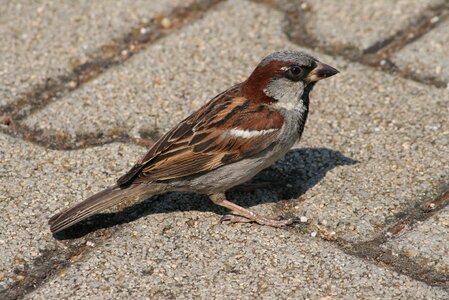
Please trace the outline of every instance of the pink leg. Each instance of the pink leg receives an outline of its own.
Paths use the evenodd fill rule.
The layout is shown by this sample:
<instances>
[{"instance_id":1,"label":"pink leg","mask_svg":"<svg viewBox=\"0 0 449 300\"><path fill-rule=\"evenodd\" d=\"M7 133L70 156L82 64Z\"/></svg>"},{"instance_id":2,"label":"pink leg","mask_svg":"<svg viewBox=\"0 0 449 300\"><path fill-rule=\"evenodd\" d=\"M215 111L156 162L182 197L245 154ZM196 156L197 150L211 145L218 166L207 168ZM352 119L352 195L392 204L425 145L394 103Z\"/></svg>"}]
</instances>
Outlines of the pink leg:
<instances>
[{"instance_id":1,"label":"pink leg","mask_svg":"<svg viewBox=\"0 0 449 300\"><path fill-rule=\"evenodd\" d=\"M280 227L292 224L295 220L293 218L284 220L278 220L269 218L255 213L247 209L233 203L227 200L226 199L224 194L213 194L209 195L210 199L216 204L227 208L234 212L238 216L230 215L226 215L221 219L233 222L255 222L259 224L264 225L276 227Z\"/></svg>"}]
</instances>

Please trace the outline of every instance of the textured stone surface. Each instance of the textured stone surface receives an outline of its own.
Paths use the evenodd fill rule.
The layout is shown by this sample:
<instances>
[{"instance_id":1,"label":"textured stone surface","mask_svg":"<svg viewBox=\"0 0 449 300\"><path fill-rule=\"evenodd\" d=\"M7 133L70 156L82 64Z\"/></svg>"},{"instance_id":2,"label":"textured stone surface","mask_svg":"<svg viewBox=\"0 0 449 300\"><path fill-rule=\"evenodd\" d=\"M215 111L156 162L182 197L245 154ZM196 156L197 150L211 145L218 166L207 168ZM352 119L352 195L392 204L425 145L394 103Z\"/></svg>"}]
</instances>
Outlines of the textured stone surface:
<instances>
[{"instance_id":1,"label":"textured stone surface","mask_svg":"<svg viewBox=\"0 0 449 300\"><path fill-rule=\"evenodd\" d=\"M9 103L36 84L42 83L47 78L60 75L86 60L92 51L109 42L114 38L119 38L141 22L168 12L172 8L178 5L187 5L190 1L182 1L178 0L162 1L141 0L137 1L117 1L113 3L109 1L60 1L54 2L41 0L37 1L3 1L0 10L0 34L2 41L0 48L0 105Z\"/></svg>"},{"instance_id":2,"label":"textured stone surface","mask_svg":"<svg viewBox=\"0 0 449 300\"><path fill-rule=\"evenodd\" d=\"M64 98L48 106L43 110L30 117L26 122L30 127L63 132L73 136L80 133L106 131L116 128L128 129L134 135L138 135L139 130L164 132L223 89L243 80L263 56L274 50L283 49L285 37L281 31L282 14L262 6L244 2L235 2L221 5L221 9L210 11L205 18L158 42L145 51L132 58L125 64L108 72ZM72 112L62 115L61 111ZM241 31L242 26L247 30Z\"/></svg>"},{"instance_id":3,"label":"textured stone surface","mask_svg":"<svg viewBox=\"0 0 449 300\"><path fill-rule=\"evenodd\" d=\"M414 1L403 0L393 1L386 0L374 1L369 1L347 0L339 1L337 6L333 0L316 0L307 2L306 9L309 15L305 25L309 33L313 36L318 39L320 43L327 45L333 45L337 47L343 45L350 45L360 50L364 50L377 43L384 41L398 32L405 29L412 24L421 14L423 9L433 5L441 4L445 0L436 0Z\"/></svg>"},{"instance_id":4,"label":"textured stone surface","mask_svg":"<svg viewBox=\"0 0 449 300\"><path fill-rule=\"evenodd\" d=\"M351 240L356 239L368 239L383 229L392 221L391 217L424 200L434 198L449 179L449 124L446 119L449 112L447 91L400 79L353 63L341 68L341 73L332 80L320 83L313 93L311 103L312 111L301 146L320 147L341 151L345 156L360 162L352 166L333 169L316 185L311 188L298 200L291 204L296 214L302 213L322 228L324 232L336 232L338 236ZM324 157L319 155L301 172L305 172L314 165L321 165ZM296 168L303 169L300 163ZM305 184L298 180L300 186Z\"/></svg>"},{"instance_id":5,"label":"textured stone surface","mask_svg":"<svg viewBox=\"0 0 449 300\"><path fill-rule=\"evenodd\" d=\"M431 218L415 225L381 247L394 253L392 257L375 256L379 250L376 244L368 243L364 253L373 260L362 260L342 252L338 243L326 242L322 239L340 238L352 242L371 239L387 227L405 217L413 219L410 208L439 194L449 181L449 131L447 117L449 110L447 91L420 84L337 58L313 53L323 61L337 67L342 73L318 84L311 96L311 111L302 142L274 166L262 172L252 182L228 193L229 199L263 214L301 217L299 224L287 229L264 228L253 224L222 224L217 221L226 211L199 195L176 193L161 195L131 206L118 213L104 212L66 231L55 240L48 232L47 217L110 184L146 151L141 147L118 144L66 152L49 150L0 133L0 298L21 297L36 287L28 299L79 298L252 298L332 299L337 298L399 299L449 299L447 291L429 285L441 283L448 270L447 207ZM82 138L84 134L100 134L122 127L133 135L160 135L218 92L244 79L263 56L279 49L300 49L289 42L283 31L284 15L268 6L237 0L224 3L206 12L204 18L184 26L136 53L133 57L73 91L20 122L58 137ZM83 62L92 50L129 31L130 27L181 2L159 2L146 6L144 1L106 6L103 2L88 3L16 2L1 6L0 30L7 43L0 45L1 64L16 73L0 76L0 106L46 77L65 72L75 61ZM425 8L441 0L362 3L355 1L336 2L313 1L301 7L308 11L306 26L314 26L312 34L321 41L334 45L348 44L363 49L412 24ZM435 53L437 61L448 61L438 45L446 39L441 25L406 47ZM425 62L412 55L400 56L414 68ZM16 32L14 50L4 54L12 37L2 33L6 27L7 33ZM429 69L422 67L423 73L442 65L429 60ZM32 39L13 28L14 24L33 35ZM73 27L72 15L80 15L79 24ZM406 65L394 57L401 69ZM13 122L7 132L15 130ZM10 294L1 290L8 286ZM440 79L446 76L442 68ZM29 44L21 45L20 38Z\"/></svg>"},{"instance_id":6,"label":"textured stone surface","mask_svg":"<svg viewBox=\"0 0 449 300\"><path fill-rule=\"evenodd\" d=\"M408 45L393 56L393 62L401 69L405 71L410 71L421 77L428 78L434 78L449 83L449 56L447 52L447 47L449 44L449 21L446 21L433 30L416 41Z\"/></svg>"},{"instance_id":7,"label":"textured stone surface","mask_svg":"<svg viewBox=\"0 0 449 300\"><path fill-rule=\"evenodd\" d=\"M57 244L49 231L47 223L49 217L67 205L75 203L105 187L114 183L114 179L124 170L130 167L135 160L135 155L143 152L141 147L119 144L114 144L83 150L63 152L49 150L0 134L0 159L1 163L0 174L0 246L2 250L0 254L0 290L19 278L12 276L14 269L23 270L32 264L32 261L42 255L42 253L56 248Z\"/></svg>"},{"instance_id":8,"label":"textured stone surface","mask_svg":"<svg viewBox=\"0 0 449 300\"><path fill-rule=\"evenodd\" d=\"M310 151L292 152L284 163L277 166L265 175L266 179L279 184L279 173L290 184L290 188L268 189L244 197L252 205L262 202L273 202L301 197L285 206L272 206L275 214L307 215L312 230L318 230L351 240L369 239L385 227L389 218L433 194L448 177L449 158L446 154L449 148L446 91L425 86L378 72L366 67L317 54L323 61L336 65L342 73L318 84L311 97L311 113L300 147L310 147ZM263 6L240 1L223 4L199 21L149 48L121 67L111 71L96 80L27 119L28 126L74 134L124 127L133 132L158 130L163 133L216 93L245 78L264 54L275 50L296 48L281 31L282 15ZM343 157L360 161L351 167L335 168L349 163ZM60 111L71 111L71 116L62 115ZM241 25L248 29L243 33ZM181 52L181 48L190 50Z\"/></svg>"},{"instance_id":9,"label":"textured stone surface","mask_svg":"<svg viewBox=\"0 0 449 300\"><path fill-rule=\"evenodd\" d=\"M26 299L71 298L83 299L92 297L101 298L138 298L163 299L172 298L227 299L231 298L246 299L262 298L267 299L327 299L349 296L356 298L375 299L443 299L449 296L443 289L430 287L422 283L347 255L328 243L283 230L246 224L233 226L219 224L205 214L192 218L190 213L177 212L152 214L133 223L125 225L122 231L103 247L99 247L90 253L87 259L58 274L39 289L28 295ZM183 210L186 200L184 196L173 208ZM148 210L155 210L154 206L149 205Z\"/></svg>"},{"instance_id":10,"label":"textured stone surface","mask_svg":"<svg viewBox=\"0 0 449 300\"><path fill-rule=\"evenodd\" d=\"M415 228L396 239L389 242L382 246L393 251L398 254L406 256L411 258L424 267L429 267L434 269L443 274L449 274L449 259L448 255L449 251L449 208L445 208L426 221L418 224Z\"/></svg>"}]
</instances>

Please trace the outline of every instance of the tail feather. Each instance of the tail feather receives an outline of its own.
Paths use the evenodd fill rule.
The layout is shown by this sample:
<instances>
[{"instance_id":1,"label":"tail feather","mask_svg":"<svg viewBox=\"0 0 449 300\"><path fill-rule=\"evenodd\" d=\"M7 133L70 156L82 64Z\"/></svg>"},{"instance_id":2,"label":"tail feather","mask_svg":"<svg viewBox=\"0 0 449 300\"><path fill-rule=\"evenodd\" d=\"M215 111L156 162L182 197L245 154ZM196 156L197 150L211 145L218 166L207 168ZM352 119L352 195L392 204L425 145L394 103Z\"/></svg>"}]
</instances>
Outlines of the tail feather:
<instances>
[{"instance_id":1,"label":"tail feather","mask_svg":"<svg viewBox=\"0 0 449 300\"><path fill-rule=\"evenodd\" d=\"M91 196L73 207L51 217L49 221L50 229L52 233L58 232L77 223L82 220L87 218L102 210L109 208L118 204L125 200L140 197L151 194L151 190L148 185L141 184L139 185L131 186L123 189L117 186L113 186Z\"/></svg>"}]
</instances>

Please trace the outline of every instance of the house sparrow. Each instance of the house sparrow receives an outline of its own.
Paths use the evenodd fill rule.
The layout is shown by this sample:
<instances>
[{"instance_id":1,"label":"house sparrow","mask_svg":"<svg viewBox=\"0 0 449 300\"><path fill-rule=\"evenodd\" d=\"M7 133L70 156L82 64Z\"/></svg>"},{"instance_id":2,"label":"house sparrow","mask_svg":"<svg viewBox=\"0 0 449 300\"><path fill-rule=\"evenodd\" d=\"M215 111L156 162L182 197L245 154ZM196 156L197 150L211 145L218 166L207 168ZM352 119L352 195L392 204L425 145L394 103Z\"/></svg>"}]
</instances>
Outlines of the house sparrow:
<instances>
[{"instance_id":1,"label":"house sparrow","mask_svg":"<svg viewBox=\"0 0 449 300\"><path fill-rule=\"evenodd\" d=\"M152 146L146 155L112 186L90 197L71 208L53 216L49 221L51 231L56 233L102 210L116 205L125 200L138 199L169 191L184 191L207 194L214 203L229 209L234 213L225 217L232 222L255 222L260 224L278 227L291 224L294 219L278 220L265 217L226 200L225 191L248 180L284 156L289 149L300 139L307 118L309 103L309 94L317 81L337 74L337 70L304 53L296 51L283 51L270 54L261 61L246 81L232 87L218 95L163 136Z\"/></svg>"}]
</instances>

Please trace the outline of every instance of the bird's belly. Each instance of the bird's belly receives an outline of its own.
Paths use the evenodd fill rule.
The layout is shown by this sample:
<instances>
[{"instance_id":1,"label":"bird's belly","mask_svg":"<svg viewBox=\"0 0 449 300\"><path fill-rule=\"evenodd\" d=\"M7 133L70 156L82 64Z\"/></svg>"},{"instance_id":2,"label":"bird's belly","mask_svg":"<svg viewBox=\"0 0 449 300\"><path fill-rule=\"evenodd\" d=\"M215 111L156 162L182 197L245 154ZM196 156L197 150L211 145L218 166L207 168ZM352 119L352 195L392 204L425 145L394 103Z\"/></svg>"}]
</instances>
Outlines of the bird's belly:
<instances>
[{"instance_id":1,"label":"bird's belly","mask_svg":"<svg viewBox=\"0 0 449 300\"><path fill-rule=\"evenodd\" d=\"M206 174L189 180L188 186L194 191L208 194L212 193L223 192L233 187L249 180L262 170L266 168L277 160L269 160L261 158L253 158L249 159L243 160L221 167Z\"/></svg>"}]
</instances>

